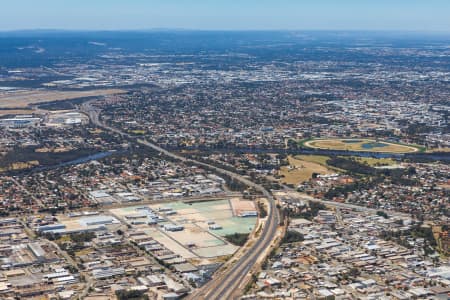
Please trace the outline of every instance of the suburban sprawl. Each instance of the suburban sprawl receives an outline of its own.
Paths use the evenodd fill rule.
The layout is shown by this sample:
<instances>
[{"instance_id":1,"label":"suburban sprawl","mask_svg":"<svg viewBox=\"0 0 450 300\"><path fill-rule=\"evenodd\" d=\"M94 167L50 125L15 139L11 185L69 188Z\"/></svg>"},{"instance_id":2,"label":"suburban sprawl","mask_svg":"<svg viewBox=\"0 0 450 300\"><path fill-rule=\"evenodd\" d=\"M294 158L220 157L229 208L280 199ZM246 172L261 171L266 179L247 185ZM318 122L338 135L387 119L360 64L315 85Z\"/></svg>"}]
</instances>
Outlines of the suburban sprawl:
<instances>
[{"instance_id":1,"label":"suburban sprawl","mask_svg":"<svg viewBox=\"0 0 450 300\"><path fill-rule=\"evenodd\" d=\"M379 299L448 299L450 292L450 50L447 36L382 36L377 33L293 32L154 32L117 33L120 39L105 32L75 32L62 40L59 32L25 33L13 39L0 35L0 65L0 299L85 299L89 300L132 299L174 300L179 299L318 299L322 300Z\"/></svg>"}]
</instances>

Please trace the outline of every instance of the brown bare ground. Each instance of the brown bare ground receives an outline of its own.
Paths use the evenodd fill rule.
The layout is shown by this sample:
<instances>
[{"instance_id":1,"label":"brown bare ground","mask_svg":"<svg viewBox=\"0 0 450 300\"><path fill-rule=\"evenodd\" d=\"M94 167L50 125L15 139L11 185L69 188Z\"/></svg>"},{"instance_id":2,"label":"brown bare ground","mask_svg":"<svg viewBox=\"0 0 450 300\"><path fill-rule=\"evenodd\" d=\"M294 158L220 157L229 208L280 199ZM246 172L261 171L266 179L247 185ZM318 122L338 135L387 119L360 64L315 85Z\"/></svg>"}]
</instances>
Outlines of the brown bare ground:
<instances>
[{"instance_id":1,"label":"brown bare ground","mask_svg":"<svg viewBox=\"0 0 450 300\"><path fill-rule=\"evenodd\" d=\"M0 109L11 108L26 108L33 104L46 103L44 102L60 101L73 99L80 98L98 96L102 96L125 93L126 91L118 89L104 89L100 90L76 91L53 91L43 90L25 91L21 91L13 93L0 93ZM4 114L9 112L5 110L1 112Z\"/></svg>"},{"instance_id":2,"label":"brown bare ground","mask_svg":"<svg viewBox=\"0 0 450 300\"><path fill-rule=\"evenodd\" d=\"M36 113L39 113L40 111L28 109L14 110L2 110L0 107L0 116L15 115L24 115Z\"/></svg>"},{"instance_id":3,"label":"brown bare ground","mask_svg":"<svg viewBox=\"0 0 450 300\"><path fill-rule=\"evenodd\" d=\"M234 198L230 199L230 202L234 217L239 215L243 212L248 211L256 211L256 209L255 205L253 201L244 200L239 198Z\"/></svg>"}]
</instances>

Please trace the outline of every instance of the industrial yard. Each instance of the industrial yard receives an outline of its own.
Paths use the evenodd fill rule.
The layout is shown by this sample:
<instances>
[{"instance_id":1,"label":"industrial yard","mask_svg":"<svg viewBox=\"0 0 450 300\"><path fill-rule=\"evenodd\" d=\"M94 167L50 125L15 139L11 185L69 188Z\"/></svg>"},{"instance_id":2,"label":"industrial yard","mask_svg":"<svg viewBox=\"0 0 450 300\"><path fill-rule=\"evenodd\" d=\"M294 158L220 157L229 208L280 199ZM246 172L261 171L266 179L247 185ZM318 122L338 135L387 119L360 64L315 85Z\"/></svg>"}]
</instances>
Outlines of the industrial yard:
<instances>
[{"instance_id":1,"label":"industrial yard","mask_svg":"<svg viewBox=\"0 0 450 300\"><path fill-rule=\"evenodd\" d=\"M195 203L177 202L113 209L109 211L119 219L131 226L133 230L141 232L167 249L185 259L194 261L198 263L205 263L222 256L232 255L238 248L225 240L224 236L236 233L251 233L256 223L257 214L254 202L235 198L221 200L194 202Z\"/></svg>"}]
</instances>

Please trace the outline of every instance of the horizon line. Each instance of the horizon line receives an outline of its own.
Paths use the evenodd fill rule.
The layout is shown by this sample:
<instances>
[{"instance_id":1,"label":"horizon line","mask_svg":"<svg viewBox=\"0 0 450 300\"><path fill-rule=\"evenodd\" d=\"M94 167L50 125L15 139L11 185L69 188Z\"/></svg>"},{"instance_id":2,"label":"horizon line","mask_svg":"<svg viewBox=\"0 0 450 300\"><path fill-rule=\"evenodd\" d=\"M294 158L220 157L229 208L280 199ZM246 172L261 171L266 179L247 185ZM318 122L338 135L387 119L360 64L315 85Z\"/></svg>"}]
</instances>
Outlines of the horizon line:
<instances>
[{"instance_id":1,"label":"horizon line","mask_svg":"<svg viewBox=\"0 0 450 300\"><path fill-rule=\"evenodd\" d=\"M390 33L411 33L434 34L450 34L450 30L429 30L407 29L329 29L275 29L244 29L246 28L238 29L227 29L225 28L221 29L217 28L211 29L187 28L179 27L181 28L173 27L157 27L153 28L144 28L140 29L136 28L112 29L101 29L97 28L87 29L65 28L34 28L12 29L5 29L7 30L0 29L0 33L32 32L106 32L142 32L175 31L207 32L367 32Z\"/></svg>"}]
</instances>

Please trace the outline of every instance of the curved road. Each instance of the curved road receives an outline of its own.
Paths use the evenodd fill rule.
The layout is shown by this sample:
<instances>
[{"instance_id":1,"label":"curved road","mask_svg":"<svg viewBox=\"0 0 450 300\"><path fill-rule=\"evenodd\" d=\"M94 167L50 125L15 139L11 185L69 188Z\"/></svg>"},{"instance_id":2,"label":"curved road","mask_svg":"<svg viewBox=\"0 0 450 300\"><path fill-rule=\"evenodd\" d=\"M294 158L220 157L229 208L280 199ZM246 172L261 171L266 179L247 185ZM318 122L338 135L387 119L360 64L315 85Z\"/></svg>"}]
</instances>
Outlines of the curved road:
<instances>
[{"instance_id":1,"label":"curved road","mask_svg":"<svg viewBox=\"0 0 450 300\"><path fill-rule=\"evenodd\" d=\"M213 276L213 279L200 289L189 296L190 299L204 299L213 300L230 299L239 292L240 285L243 283L245 278L257 261L264 256L266 249L270 247L276 235L278 225L280 220L278 211L275 205L275 201L271 193L262 186L247 179L238 174L201 162L183 157L160 147L157 145L141 139L136 139L128 134L104 124L100 122L99 117L101 110L91 106L89 101L81 105L81 111L89 115L90 120L99 127L119 134L130 139L135 139L137 143L153 149L167 156L183 162L188 162L214 170L218 173L225 174L249 186L262 193L268 200L269 206L267 219L261 234L257 241L230 267L220 274Z\"/></svg>"}]
</instances>

